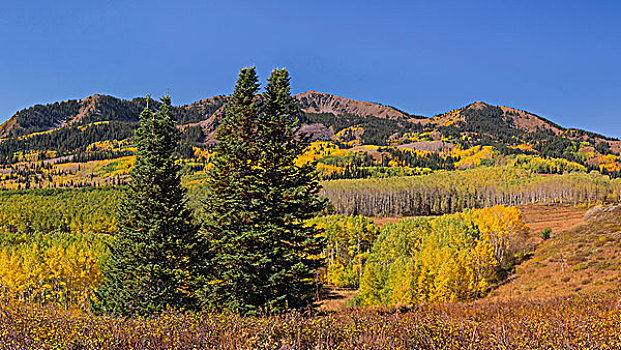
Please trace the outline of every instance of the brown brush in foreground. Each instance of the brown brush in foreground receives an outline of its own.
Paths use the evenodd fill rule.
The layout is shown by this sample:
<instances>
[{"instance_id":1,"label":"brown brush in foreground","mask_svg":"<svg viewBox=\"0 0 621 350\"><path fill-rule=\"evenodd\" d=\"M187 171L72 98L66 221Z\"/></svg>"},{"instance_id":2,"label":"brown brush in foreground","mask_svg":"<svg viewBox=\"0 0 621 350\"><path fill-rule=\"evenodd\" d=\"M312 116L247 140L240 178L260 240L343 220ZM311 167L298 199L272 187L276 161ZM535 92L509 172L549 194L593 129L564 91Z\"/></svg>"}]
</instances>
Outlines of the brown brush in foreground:
<instances>
[{"instance_id":1,"label":"brown brush in foreground","mask_svg":"<svg viewBox=\"0 0 621 350\"><path fill-rule=\"evenodd\" d=\"M438 305L426 304L403 309L368 308L323 315L307 316L297 313L258 317L241 317L236 315L207 313L185 314L166 313L150 319L121 319L93 316L87 313L35 307L17 303L5 304L0 307L0 349L300 349L621 349L621 319L619 315L619 295L608 295L595 298L581 297L541 301L516 300L505 302L454 303Z\"/></svg>"}]
</instances>

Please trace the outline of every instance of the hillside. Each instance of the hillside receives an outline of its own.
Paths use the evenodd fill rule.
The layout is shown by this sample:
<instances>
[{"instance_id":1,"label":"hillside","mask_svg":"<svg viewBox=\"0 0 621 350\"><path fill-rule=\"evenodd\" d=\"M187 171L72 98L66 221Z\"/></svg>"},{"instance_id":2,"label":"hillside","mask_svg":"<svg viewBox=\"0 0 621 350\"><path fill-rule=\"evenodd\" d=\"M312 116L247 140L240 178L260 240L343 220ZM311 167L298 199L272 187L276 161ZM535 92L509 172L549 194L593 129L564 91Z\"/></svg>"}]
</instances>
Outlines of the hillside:
<instances>
[{"instance_id":1,"label":"hillside","mask_svg":"<svg viewBox=\"0 0 621 350\"><path fill-rule=\"evenodd\" d=\"M467 169L484 165L511 165L540 174L558 174L577 171L587 172L594 170L616 177L621 175L620 141L586 131L564 128L532 113L505 106L493 106L480 101L430 118L413 115L390 106L357 100L314 91L308 91L295 96L301 109L300 132L310 135L315 142L303 159L317 163L323 179L379 177L422 174L444 170ZM144 98L128 100L98 94L79 100L71 100L44 105L37 105L20 111L0 126L0 188L19 188L33 181L39 186L48 187L57 181L77 184L117 183L124 178L127 168L110 171L104 160L126 166L131 163L124 159L133 154L131 142L140 111L147 105ZM209 158L214 135L226 107L228 96L213 96L188 105L173 107L183 136L179 153L188 163L190 173L200 174ZM157 110L160 103L153 101L150 107ZM67 174L77 175L70 182Z\"/></svg>"},{"instance_id":2,"label":"hillside","mask_svg":"<svg viewBox=\"0 0 621 350\"><path fill-rule=\"evenodd\" d=\"M565 138L584 141L593 140L600 142L608 141L609 145L617 151L621 146L621 142L582 130L566 129L535 114L505 106L492 106L481 101L429 118L410 114L393 107L375 103L355 100L326 93L311 90L295 95L301 110L307 117L302 121L313 125L317 118L307 118L315 115L332 116L334 120L328 120L318 123L328 128L332 128L334 133L365 122L363 118L369 118L395 122L403 129L412 128L414 123L428 131L451 127L466 133L491 134L492 125L513 133L517 130L527 133L548 132ZM127 100L105 95L96 94L80 100L70 100L44 105L38 105L19 111L0 126L0 138L33 134L70 126L86 125L96 122L109 121L137 122L138 115L145 106L145 98ZM188 105L174 107L180 125L200 125L207 130L214 130L218 123L218 116L223 114L225 106L228 100L228 96L213 96ZM153 102L153 108L159 108L159 102Z\"/></svg>"},{"instance_id":3,"label":"hillside","mask_svg":"<svg viewBox=\"0 0 621 350\"><path fill-rule=\"evenodd\" d=\"M309 91L295 95L295 97L299 102L300 109L305 113L327 113L337 115L343 115L347 114L363 116L371 115L382 119L403 120L407 120L414 121L427 118L424 117L412 115L391 106L386 106L376 103L361 101L320 92L309 90Z\"/></svg>"},{"instance_id":4,"label":"hillside","mask_svg":"<svg viewBox=\"0 0 621 350\"><path fill-rule=\"evenodd\" d=\"M514 128L532 133L544 130L549 130L557 134L562 133L565 129L537 115L505 106L497 106L498 110L494 114L490 115L490 121L496 121L500 123L505 123ZM481 101L477 101L463 108L457 109L434 117L430 119L430 123L440 126L448 126L463 123L471 122L473 117L473 111L484 111L489 109L493 109L493 106Z\"/></svg>"},{"instance_id":5,"label":"hillside","mask_svg":"<svg viewBox=\"0 0 621 350\"><path fill-rule=\"evenodd\" d=\"M493 301L502 301L525 297L532 300L546 299L581 293L616 291L621 284L614 278L618 273L618 268L612 264L605 267L591 270L586 269L584 274L574 271L580 269L560 264L552 264L548 261L551 247L563 246L557 253L569 255L580 251L586 245L570 238L568 242L562 241L578 232L582 232L582 241L589 235L584 232L588 225L602 225L602 215L614 220L614 215L618 214L619 208L614 208L600 213L588 221L585 217L588 211L587 207L558 204L529 204L519 206L524 223L529 227L529 244L535 247L532 255L527 255L527 260L519 264L508 280L503 280L499 285L494 285L492 291L485 299ZM321 307L326 310L341 310L346 308L348 302L356 295L357 291L342 289L331 289L322 302ZM600 246L596 259L601 260L610 259L616 251L614 244ZM404 217L373 217L374 222L379 226L404 220ZM540 238L537 234L549 227L553 233L553 237L547 241ZM592 277L594 283L582 283L588 276ZM587 239L593 240L593 236Z\"/></svg>"},{"instance_id":6,"label":"hillside","mask_svg":"<svg viewBox=\"0 0 621 350\"><path fill-rule=\"evenodd\" d=\"M98 122L137 122L139 113L146 107L145 98L137 98L130 100L125 100L105 95L96 94L80 100L71 100L45 105L36 105L18 112L0 126L0 137L5 138L11 136L20 136L49 131L65 127L87 125ZM202 122L209 119L212 115L222 113L228 100L226 96L217 96L201 100L190 105L174 107L174 111L181 125ZM153 100L152 104L154 108L159 108L159 102Z\"/></svg>"},{"instance_id":7,"label":"hillside","mask_svg":"<svg viewBox=\"0 0 621 350\"><path fill-rule=\"evenodd\" d=\"M621 206L598 207L592 209L576 221L576 209L555 209L548 216L579 224L573 228L561 227L552 233L552 237L539 243L533 253L532 258L517 266L514 274L506 284L501 286L491 294L491 299L505 299L513 297L525 297L535 299L582 294L586 295L619 290L621 279L619 272L619 262L621 235ZM533 227L543 228L534 224L531 228L532 233L538 233ZM552 222L548 227L555 227Z\"/></svg>"},{"instance_id":8,"label":"hillside","mask_svg":"<svg viewBox=\"0 0 621 350\"><path fill-rule=\"evenodd\" d=\"M21 136L73 125L84 125L101 121L127 121L136 122L139 113L145 106L145 98L137 98L130 100L125 100L105 95L96 94L80 100L69 100L46 105L36 105L18 112L0 126L0 137L5 138L9 136ZM375 103L359 101L329 94L312 91L308 91L294 96L300 102L300 108L303 113L327 113L337 115L345 115L372 116L382 119L395 119L401 120L425 118L412 116L393 107L385 106ZM228 100L228 96L215 96L198 101L188 105L175 107L175 112L181 125L196 123L200 124L207 128L211 128L210 122L215 122L211 117L221 115ZM154 108L159 108L159 103L154 101Z\"/></svg>"}]
</instances>

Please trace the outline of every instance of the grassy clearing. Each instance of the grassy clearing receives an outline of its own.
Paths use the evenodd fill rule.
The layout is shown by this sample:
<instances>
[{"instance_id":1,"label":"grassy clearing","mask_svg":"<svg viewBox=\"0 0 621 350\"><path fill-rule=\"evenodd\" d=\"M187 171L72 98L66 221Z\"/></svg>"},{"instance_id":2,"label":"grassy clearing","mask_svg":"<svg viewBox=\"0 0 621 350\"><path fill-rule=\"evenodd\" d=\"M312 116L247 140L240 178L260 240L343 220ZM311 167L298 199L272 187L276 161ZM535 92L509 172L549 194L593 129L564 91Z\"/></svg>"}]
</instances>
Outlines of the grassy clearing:
<instances>
[{"instance_id":1,"label":"grassy clearing","mask_svg":"<svg viewBox=\"0 0 621 350\"><path fill-rule=\"evenodd\" d=\"M515 273L505 285L501 286L490 295L491 299L505 299L515 297L522 297L540 299L571 295L585 295L620 290L621 284L621 214L621 207L613 206L587 213L588 219L565 231L553 230L552 238L540 242L535 249L532 258L515 267ZM558 212L558 217L551 214L552 220L546 220L546 215L531 215L540 219L539 224L550 227L557 221L560 228L566 227L578 220L578 210L566 209L563 215L562 207L559 211L550 210L551 213Z\"/></svg>"}]
</instances>

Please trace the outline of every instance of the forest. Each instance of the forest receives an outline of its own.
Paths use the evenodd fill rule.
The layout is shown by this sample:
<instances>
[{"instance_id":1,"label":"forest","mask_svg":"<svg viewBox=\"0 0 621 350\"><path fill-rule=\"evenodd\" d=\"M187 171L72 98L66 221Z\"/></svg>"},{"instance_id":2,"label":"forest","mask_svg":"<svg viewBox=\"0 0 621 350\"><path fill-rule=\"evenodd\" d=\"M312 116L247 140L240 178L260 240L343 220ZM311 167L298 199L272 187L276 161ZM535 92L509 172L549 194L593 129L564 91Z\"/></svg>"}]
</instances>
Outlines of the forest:
<instances>
[{"instance_id":1,"label":"forest","mask_svg":"<svg viewBox=\"0 0 621 350\"><path fill-rule=\"evenodd\" d=\"M497 206L432 218L408 219L378 227L371 218L363 216L328 215L306 220L305 225L315 228L327 243L319 254L327 261L317 277L319 282L340 287L361 289L361 304L409 304L415 301L432 301L471 300L484 295L490 281L499 281L498 271L510 268L515 254L526 250L524 240L527 229L522 222L519 210L511 207ZM12 211L2 207L2 242L0 260L0 275L4 276L2 283L3 297L47 303L46 295L63 285L66 289L59 293L77 296L51 302L66 308L70 306L84 306L85 298L92 295L101 279L100 266L109 255L106 243L114 240L115 216L109 212L118 198L118 192L111 190L65 190L59 196L24 194L3 197L14 204ZM60 197L72 204L79 204L74 208L60 207L53 210ZM390 270L377 270L385 259L393 260ZM442 277L443 281L425 280L421 275ZM41 218L25 224L18 224L26 217ZM425 266L426 272L414 272L420 264L431 264ZM108 208L94 204L107 199ZM47 275L56 276L54 282L46 282ZM450 271L433 270L442 267L452 266ZM415 279L420 285L409 289ZM64 271L56 270L60 265L70 270ZM410 277L395 274L412 273ZM434 293L423 288L434 288ZM413 249L420 250L413 256Z\"/></svg>"},{"instance_id":2,"label":"forest","mask_svg":"<svg viewBox=\"0 0 621 350\"><path fill-rule=\"evenodd\" d=\"M365 183L354 188L355 182L371 180L336 180L322 183L327 194L353 194L364 204L351 209L337 206L347 201L341 197L333 197L324 215L306 220L305 224L318 230L326 242L320 254L327 261L317 278L320 283L346 288L361 288L361 304L392 304L440 300L470 300L485 294L487 287L501 278L503 270L510 269L515 255L528 249L523 241L525 231L519 211L510 206L535 200L570 203L599 203L618 201L619 182L600 175L558 175L554 177L523 177L524 171L485 169L488 183L482 182L483 168L459 172L377 180L384 188ZM95 272L107 253L101 242L113 239L116 230L117 208L122 198L122 187L87 188L13 191L0 193L0 229L3 233L3 271L12 271L13 280L6 278L5 291L13 290L19 284L40 272L24 270L25 266L35 267L32 261L24 260L29 256L45 259L51 247L68 255L64 259L79 259L69 264L78 270L91 263ZM468 290L438 293L416 287L407 289L414 279L428 288L439 283L422 279L421 274L444 276L446 286L470 286ZM425 272L416 272L426 260L438 263L440 256L445 256L459 278L471 275L469 283L451 281L447 271L430 273L428 269L439 268L427 266ZM187 194L189 208L194 208L193 221L198 222L204 187L194 187ZM383 210L390 216L418 215L420 218L406 219L379 227L369 216L375 216ZM405 207L417 203L398 198L399 194L431 205L422 207ZM390 259L392 268L388 270L378 269L383 259ZM471 261L478 261L478 274L461 272L472 271ZM452 198L471 198L471 201L452 202ZM458 250L446 252L440 242ZM415 255L411 255L414 246L421 250ZM89 294L96 285L96 281L90 284ZM411 277L404 277L401 273L412 273ZM90 253L88 259L79 254ZM42 259L39 264L50 267ZM342 211L338 216L330 211ZM483 255L469 256L470 252ZM399 212L395 208L407 208ZM391 285L398 282L405 285ZM79 293L72 290L66 293Z\"/></svg>"},{"instance_id":3,"label":"forest","mask_svg":"<svg viewBox=\"0 0 621 350\"><path fill-rule=\"evenodd\" d=\"M395 177L384 179L369 179L337 180L325 182L322 191L329 200L335 213L374 216L392 216L435 215L458 212L468 208L479 208L497 205L516 205L539 202L580 203L617 203L621 197L621 179L611 179L607 176L595 173L588 174L579 172L553 176L540 176L528 171L511 167L482 167L464 171L446 172L410 177Z\"/></svg>"}]
</instances>

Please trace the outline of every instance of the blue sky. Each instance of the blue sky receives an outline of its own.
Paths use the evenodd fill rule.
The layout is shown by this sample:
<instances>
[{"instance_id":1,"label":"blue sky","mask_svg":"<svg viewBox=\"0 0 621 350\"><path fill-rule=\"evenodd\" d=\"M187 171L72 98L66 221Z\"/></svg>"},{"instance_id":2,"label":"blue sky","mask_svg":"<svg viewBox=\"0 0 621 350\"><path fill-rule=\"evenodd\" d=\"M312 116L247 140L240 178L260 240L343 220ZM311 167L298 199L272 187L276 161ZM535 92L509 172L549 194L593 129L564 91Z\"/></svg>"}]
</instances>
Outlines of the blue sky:
<instances>
[{"instance_id":1,"label":"blue sky","mask_svg":"<svg viewBox=\"0 0 621 350\"><path fill-rule=\"evenodd\" d=\"M0 120L5 120L18 110L39 103L80 98L99 92L129 99L149 93L159 97L169 88L175 104L186 104L208 96L231 93L239 68L255 64L263 80L274 67L287 67L292 75L294 93L311 89L395 106L408 112L430 116L479 100L529 110L567 127L578 127L621 138L621 20L621 1L515 1L322 1L102 1L4 1L0 17Z\"/></svg>"}]
</instances>

